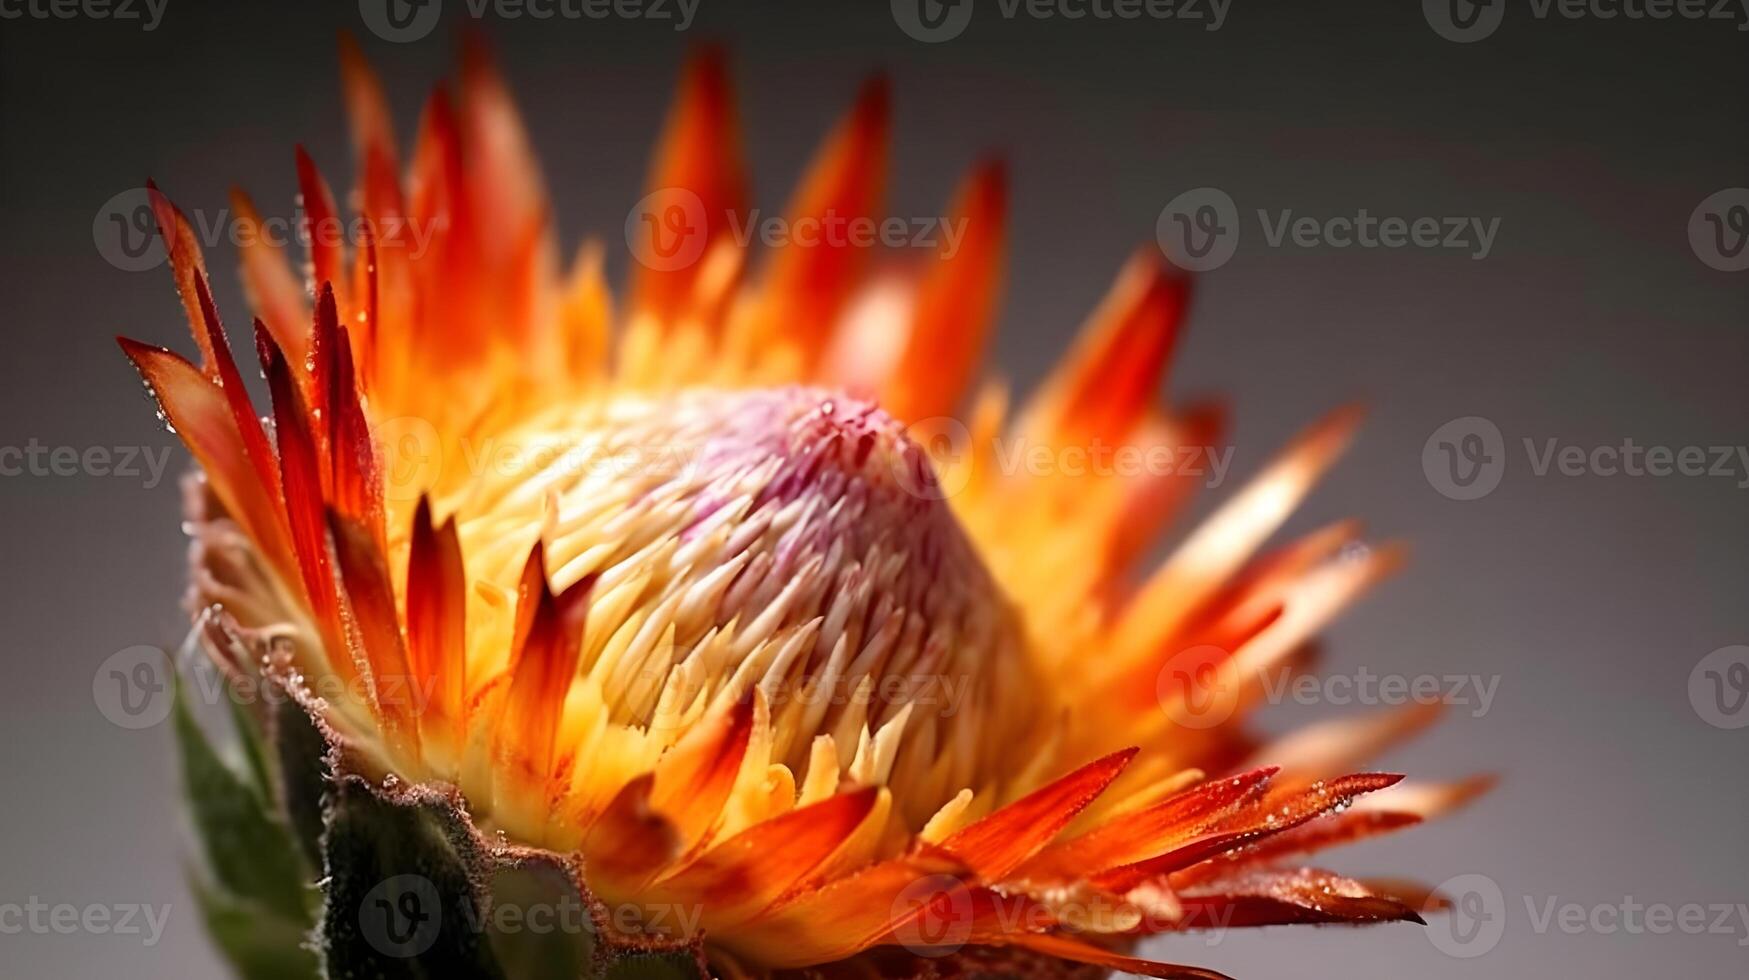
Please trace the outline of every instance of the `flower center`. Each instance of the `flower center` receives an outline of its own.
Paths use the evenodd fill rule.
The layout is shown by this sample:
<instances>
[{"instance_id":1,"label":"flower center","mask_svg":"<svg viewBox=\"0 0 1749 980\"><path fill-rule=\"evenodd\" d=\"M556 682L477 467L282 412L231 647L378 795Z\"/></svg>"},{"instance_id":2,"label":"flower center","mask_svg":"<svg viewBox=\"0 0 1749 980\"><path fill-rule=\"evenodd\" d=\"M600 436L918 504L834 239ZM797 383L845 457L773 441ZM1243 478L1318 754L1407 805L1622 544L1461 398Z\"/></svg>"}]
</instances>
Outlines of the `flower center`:
<instances>
[{"instance_id":1,"label":"flower center","mask_svg":"<svg viewBox=\"0 0 1749 980\"><path fill-rule=\"evenodd\" d=\"M726 690L736 695L757 685L770 705L773 759L802 776L820 735L830 735L840 772L859 782L889 784L905 818L920 822L962 788L1001 794L1032 753L1041 692L1017 614L951 512L928 457L896 420L870 402L823 390L792 388L748 391L690 391L656 397L621 396L551 411L473 456L482 470L457 510L470 575L513 589L520 560L538 527L555 590L595 575L578 679L596 679L612 723L649 729L682 718ZM470 657L489 659L506 645L476 637Z\"/></svg>"}]
</instances>

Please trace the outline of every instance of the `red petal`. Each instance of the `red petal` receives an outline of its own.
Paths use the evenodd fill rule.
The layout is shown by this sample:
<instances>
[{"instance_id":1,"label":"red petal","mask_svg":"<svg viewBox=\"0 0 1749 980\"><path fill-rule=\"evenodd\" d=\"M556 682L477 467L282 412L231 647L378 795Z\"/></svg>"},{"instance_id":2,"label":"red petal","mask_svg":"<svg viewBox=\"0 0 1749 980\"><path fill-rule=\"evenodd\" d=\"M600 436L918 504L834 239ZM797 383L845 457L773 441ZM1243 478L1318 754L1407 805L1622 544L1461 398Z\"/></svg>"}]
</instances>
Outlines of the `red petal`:
<instances>
[{"instance_id":1,"label":"red petal","mask_svg":"<svg viewBox=\"0 0 1749 980\"><path fill-rule=\"evenodd\" d=\"M471 31L464 33L461 54L459 116L462 151L467 177L466 190L474 213L491 218L480 225L478 231L487 257L498 262L510 255L531 222L548 212L543 182L517 110L481 32Z\"/></svg>"},{"instance_id":2,"label":"red petal","mask_svg":"<svg viewBox=\"0 0 1749 980\"><path fill-rule=\"evenodd\" d=\"M1098 872L1154 856L1197 835L1248 800L1254 800L1277 770L1266 768L1227 778L1204 783L1159 803L1118 816L1083 835L1046 849L1023 867L1014 877L1042 880L1080 880Z\"/></svg>"},{"instance_id":3,"label":"red petal","mask_svg":"<svg viewBox=\"0 0 1749 980\"><path fill-rule=\"evenodd\" d=\"M290 551L281 532L276 488L265 485L239 431L233 407L215 380L182 357L166 349L146 345L124 338L117 340L155 396L164 418L193 453L222 505L269 554L276 563L290 560Z\"/></svg>"},{"instance_id":4,"label":"red petal","mask_svg":"<svg viewBox=\"0 0 1749 980\"><path fill-rule=\"evenodd\" d=\"M342 618L355 659L370 666L372 704L390 742L418 757L418 690L408 666L389 569L371 531L332 506L325 511L343 587L337 595L346 614Z\"/></svg>"},{"instance_id":5,"label":"red petal","mask_svg":"<svg viewBox=\"0 0 1749 980\"><path fill-rule=\"evenodd\" d=\"M1000 809L989 816L954 833L939 845L942 849L955 855L989 884L1000 881L1045 846L1088 804L1102 793L1134 757L1138 749L1130 748L1105 756Z\"/></svg>"},{"instance_id":6,"label":"red petal","mask_svg":"<svg viewBox=\"0 0 1749 980\"><path fill-rule=\"evenodd\" d=\"M1181 894L1186 922L1198 928L1248 927L1287 924L1360 924L1397 921L1423 922L1416 910L1393 898L1376 894L1360 883L1316 868L1291 871L1257 872Z\"/></svg>"},{"instance_id":7,"label":"red petal","mask_svg":"<svg viewBox=\"0 0 1749 980\"><path fill-rule=\"evenodd\" d=\"M576 676L583 626L595 577L587 576L556 596L547 586L543 548L537 542L528 558L519 592L510 686L499 731L501 763L512 765L518 773L538 786L545 786L554 776L557 734L567 695Z\"/></svg>"},{"instance_id":8,"label":"red petal","mask_svg":"<svg viewBox=\"0 0 1749 980\"><path fill-rule=\"evenodd\" d=\"M1173 980L1232 980L1224 974L1200 968L1166 963L1122 955L1071 936L1059 934L1018 934L1013 939L1011 944L1074 962L1094 964L1122 972Z\"/></svg>"},{"instance_id":9,"label":"red petal","mask_svg":"<svg viewBox=\"0 0 1749 980\"><path fill-rule=\"evenodd\" d=\"M1309 854L1420 824L1423 818L1414 814L1379 811L1351 810L1322 820L1316 820L1249 846L1222 859L1192 868L1173 878L1174 885L1230 874L1236 869L1276 863L1289 856Z\"/></svg>"},{"instance_id":10,"label":"red petal","mask_svg":"<svg viewBox=\"0 0 1749 980\"><path fill-rule=\"evenodd\" d=\"M1067 361L1056 372L1026 415L1025 427L1052 441L1098 438L1121 442L1158 399L1157 390L1175 342L1190 295L1189 281L1169 268L1156 250L1140 251L1129 261L1083 331Z\"/></svg>"},{"instance_id":11,"label":"red petal","mask_svg":"<svg viewBox=\"0 0 1749 980\"><path fill-rule=\"evenodd\" d=\"M274 417L284 501L292 544L302 576L306 600L330 653L330 664L343 681L356 678L362 666L337 654L351 648L344 642L327 539L324 497L315 440L310 430L308 412L288 362L265 329L258 329L256 338L264 372L268 379Z\"/></svg>"},{"instance_id":12,"label":"red petal","mask_svg":"<svg viewBox=\"0 0 1749 980\"><path fill-rule=\"evenodd\" d=\"M708 839L735 782L751 735L755 711L754 695L751 691L736 702L716 710L713 716L690 730L677 744L668 750L657 763L651 804L672 821L688 848Z\"/></svg>"},{"instance_id":13,"label":"red petal","mask_svg":"<svg viewBox=\"0 0 1749 980\"><path fill-rule=\"evenodd\" d=\"M465 575L454 518L433 529L429 501L422 495L414 518L407 570L407 631L410 668L422 690L431 693L430 711L421 724L427 738L448 739L458 744L463 733L463 711L467 688L466 682Z\"/></svg>"},{"instance_id":14,"label":"red petal","mask_svg":"<svg viewBox=\"0 0 1749 980\"><path fill-rule=\"evenodd\" d=\"M165 243L178 294L182 301L191 330L202 354L202 369L210 374L214 366L214 354L209 336L202 326L203 320L195 281L206 276L203 255L195 232L183 214L152 182L148 181L147 192L161 237Z\"/></svg>"},{"instance_id":15,"label":"red petal","mask_svg":"<svg viewBox=\"0 0 1749 980\"><path fill-rule=\"evenodd\" d=\"M822 146L786 211L789 229L797 229L802 221L845 221L876 216L883 194L890 124L889 89L886 79L877 77L864 85L851 112ZM840 309L866 263L869 250L844 241L834 245L823 240L809 247L791 242L773 253L765 286L766 307L762 311L762 338L796 344L809 367L823 348Z\"/></svg>"},{"instance_id":16,"label":"red petal","mask_svg":"<svg viewBox=\"0 0 1749 980\"><path fill-rule=\"evenodd\" d=\"M303 228L317 285L330 284L336 289L343 288L344 250L339 213L329 186L302 145L296 147L296 166L303 211Z\"/></svg>"},{"instance_id":17,"label":"red petal","mask_svg":"<svg viewBox=\"0 0 1749 980\"><path fill-rule=\"evenodd\" d=\"M729 231L729 218L745 210L746 178L730 81L722 51L706 46L688 61L647 181L648 193L677 188L695 194L704 207L706 253L712 242ZM695 262L674 270L652 269L641 263L633 265L629 304L633 310L652 314L665 323L681 315L704 263Z\"/></svg>"},{"instance_id":18,"label":"red petal","mask_svg":"<svg viewBox=\"0 0 1749 980\"><path fill-rule=\"evenodd\" d=\"M591 878L630 887L640 886L680 854L683 846L672 824L649 804L654 779L653 774L645 773L635 778L619 791L594 823L582 846Z\"/></svg>"},{"instance_id":19,"label":"red petal","mask_svg":"<svg viewBox=\"0 0 1749 980\"><path fill-rule=\"evenodd\" d=\"M239 225L241 275L250 303L282 349L294 363L301 363L307 354L308 343L307 328L311 314L302 286L294 274L283 246L267 233L252 201L240 189L233 189L229 197Z\"/></svg>"},{"instance_id":20,"label":"red petal","mask_svg":"<svg viewBox=\"0 0 1749 980\"><path fill-rule=\"evenodd\" d=\"M997 161L981 165L967 180L949 214L963 233L956 251L948 255L945 240L921 283L905 352L886 384L882 399L883 407L901 419L917 419L948 414L957 406L974 373L995 315L1000 293L1006 231L1007 169Z\"/></svg>"},{"instance_id":21,"label":"red petal","mask_svg":"<svg viewBox=\"0 0 1749 980\"><path fill-rule=\"evenodd\" d=\"M370 533L379 550L386 550L382 494L382 478L358 388L349 333L343 327L334 332L326 406L328 414L331 485L331 501L341 513ZM332 296L325 293L321 308L326 316L333 316Z\"/></svg>"},{"instance_id":22,"label":"red petal","mask_svg":"<svg viewBox=\"0 0 1749 980\"><path fill-rule=\"evenodd\" d=\"M1103 872L1090 878L1095 887L1120 895L1149 879L1169 874L1296 828L1326 814L1348 807L1356 796L1380 790L1401 781L1401 775L1372 773L1351 775L1298 790L1274 787L1254 802L1210 829L1211 833L1158 856Z\"/></svg>"},{"instance_id":23,"label":"red petal","mask_svg":"<svg viewBox=\"0 0 1749 980\"><path fill-rule=\"evenodd\" d=\"M383 153L391 162L397 157L392 119L380 81L351 32L342 31L339 40L342 88L353 141L361 160L372 151Z\"/></svg>"},{"instance_id":24,"label":"red petal","mask_svg":"<svg viewBox=\"0 0 1749 980\"><path fill-rule=\"evenodd\" d=\"M254 528L259 535L256 539L279 571L289 573L294 570L285 523L279 518L276 498L280 487L278 465L233 357L204 275L197 273L193 282L207 349L212 357L208 373L215 378L227 401L242 445L255 473L257 487L276 517L267 527Z\"/></svg>"},{"instance_id":25,"label":"red petal","mask_svg":"<svg viewBox=\"0 0 1749 980\"><path fill-rule=\"evenodd\" d=\"M664 893L678 895L712 909L714 918L730 924L771 904L828 858L867 816L880 792L875 786L851 792L839 794L756 825L714 847L685 870L659 883Z\"/></svg>"}]
</instances>

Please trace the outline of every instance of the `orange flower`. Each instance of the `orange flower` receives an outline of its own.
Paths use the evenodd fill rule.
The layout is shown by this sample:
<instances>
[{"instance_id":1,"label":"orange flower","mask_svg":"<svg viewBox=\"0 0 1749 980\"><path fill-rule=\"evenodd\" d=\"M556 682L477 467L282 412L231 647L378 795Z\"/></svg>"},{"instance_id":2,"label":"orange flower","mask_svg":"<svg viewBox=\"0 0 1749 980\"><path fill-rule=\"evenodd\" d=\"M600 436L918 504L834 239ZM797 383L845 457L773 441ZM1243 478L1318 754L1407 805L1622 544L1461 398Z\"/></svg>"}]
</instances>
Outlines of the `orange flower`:
<instances>
[{"instance_id":1,"label":"orange flower","mask_svg":"<svg viewBox=\"0 0 1749 980\"><path fill-rule=\"evenodd\" d=\"M337 204L308 156L297 157L310 254L304 283L270 241L250 240L241 257L272 414L258 417L214 307L191 225L154 189L154 203L202 360L122 341L206 477L194 503L194 607L224 612L210 637L227 670L251 670L250 652L296 690L358 773L456 789L473 824L519 846L580 857L587 888L604 901L641 908L696 906L712 970L747 974L834 963L884 946L978 962L1067 961L1165 976L1214 976L1129 956L1141 936L1210 926L1415 920L1424 895L1283 863L1300 854L1406 825L1464 799L1476 785L1396 791L1350 809L1398 776L1343 773L1429 719L1425 710L1337 724L1261 745L1240 726L1268 671L1306 667L1312 634L1398 562L1398 549L1357 547L1346 523L1260 556L1258 551L1348 439L1357 413L1344 409L1317 423L1151 570L1138 568L1149 541L1185 503L1194 474L1061 465L1017 473L1011 453L1057 462L1098 447L1171 455L1219 439L1219 411L1162 405L1155 394L1187 305L1188 285L1147 251L1131 259L1064 363L1017 412L996 382L968 394L1000 291L1007 186L1000 165L976 167L948 212L958 239L905 262L842 235L800 236L752 255L735 115L721 59L708 51L690 62L627 238L639 260L618 313L603 281L601 245L586 245L562 274L542 183L504 85L477 42L466 46L457 96L434 94L404 172L377 80L348 41L342 67L357 156L361 241L336 241ZM886 86L874 81L825 142L786 211L789 230L878 219L889 130Z\"/></svg>"}]
</instances>

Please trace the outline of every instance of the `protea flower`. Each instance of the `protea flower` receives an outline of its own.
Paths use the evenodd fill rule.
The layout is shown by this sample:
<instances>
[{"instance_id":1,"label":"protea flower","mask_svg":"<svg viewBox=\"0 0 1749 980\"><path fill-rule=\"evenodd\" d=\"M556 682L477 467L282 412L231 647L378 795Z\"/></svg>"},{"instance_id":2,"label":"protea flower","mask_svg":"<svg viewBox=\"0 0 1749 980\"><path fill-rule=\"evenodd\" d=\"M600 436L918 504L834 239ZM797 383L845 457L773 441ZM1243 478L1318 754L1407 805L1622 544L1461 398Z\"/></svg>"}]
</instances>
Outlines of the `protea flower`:
<instances>
[{"instance_id":1,"label":"protea flower","mask_svg":"<svg viewBox=\"0 0 1749 980\"><path fill-rule=\"evenodd\" d=\"M278 247L249 240L241 255L268 415L251 406L189 222L160 193L153 202L199 351L199 364L155 346L122 343L201 469L190 485L191 607L208 650L238 684L270 684L296 704L257 711L273 750L252 754L259 793L215 766L202 746L184 748L213 870L200 887L216 932L244 970L257 974L573 976L667 959L721 976L763 975L793 969L900 975L1101 973L1109 968L1186 978L1218 975L1134 957L1142 937L1203 927L1418 920L1425 890L1299 868L1292 859L1338 843L1405 826L1463 799L1474 784L1363 795L1400 777L1348 771L1428 718L1426 711L1327 726L1263 745L1240 727L1265 671L1309 667L1310 640L1331 616L1398 563L1396 548L1359 546L1347 522L1259 556L1260 547L1349 438L1356 414L1343 409L1315 424L1153 570L1136 567L1196 478L1173 472L1011 472L995 457L1003 445L1170 450L1213 445L1222 426L1212 407L1173 408L1157 391L1188 301L1187 283L1147 252L1125 268L1063 364L1016 412L995 382L971 392L982 341L996 313L1006 193L1002 168L975 168L950 211L963 240L906 262L851 241L797 242L752 255L732 225L746 215L734 111L720 56L706 51L689 63L636 227L682 236L693 258L670 262L678 239L634 266L624 301L604 286L599 244L561 272L535 162L500 78L477 42L466 45L455 97L440 89L427 103L406 176L372 71L348 41L342 75L356 144L358 228L352 248L321 232L340 219L309 157L298 155L304 221L311 233L303 281ZM829 136L788 207L791 222L880 216L888 91L878 80ZM543 945L492 916L516 894L571 900L588 913L569 947ZM406 913L408 928L372 935L372 916ZM395 228L432 236L419 254L394 242ZM233 205L246 226L257 213L240 194Z\"/></svg>"}]
</instances>

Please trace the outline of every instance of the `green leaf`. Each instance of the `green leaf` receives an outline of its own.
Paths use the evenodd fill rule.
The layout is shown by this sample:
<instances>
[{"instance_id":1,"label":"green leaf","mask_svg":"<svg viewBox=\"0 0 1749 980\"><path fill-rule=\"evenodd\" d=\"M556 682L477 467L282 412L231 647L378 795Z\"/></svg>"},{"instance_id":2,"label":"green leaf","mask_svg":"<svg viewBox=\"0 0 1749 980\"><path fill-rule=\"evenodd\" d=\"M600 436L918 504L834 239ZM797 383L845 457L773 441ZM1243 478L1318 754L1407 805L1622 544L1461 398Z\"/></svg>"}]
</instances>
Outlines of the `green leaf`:
<instances>
[{"instance_id":1,"label":"green leaf","mask_svg":"<svg viewBox=\"0 0 1749 980\"><path fill-rule=\"evenodd\" d=\"M504 980L484 932L483 897L474 871L484 863L464 813L440 800L385 800L359 776L343 775L329 786L326 832L323 837L325 905L317 933L327 978L340 980Z\"/></svg>"},{"instance_id":2,"label":"green leaf","mask_svg":"<svg viewBox=\"0 0 1749 980\"><path fill-rule=\"evenodd\" d=\"M301 705L287 697L275 700L270 718L274 754L280 776L280 795L285 814L310 868L322 868L323 799L327 788L326 757L328 747L325 738Z\"/></svg>"},{"instance_id":3,"label":"green leaf","mask_svg":"<svg viewBox=\"0 0 1749 980\"><path fill-rule=\"evenodd\" d=\"M209 935L243 980L315 980L319 975L319 965L314 953L305 946L309 928L308 923L291 920L251 903L202 884L198 875L191 875L192 886Z\"/></svg>"},{"instance_id":4,"label":"green leaf","mask_svg":"<svg viewBox=\"0 0 1749 980\"><path fill-rule=\"evenodd\" d=\"M307 874L288 831L267 808L271 803L223 761L191 714L180 675L176 672L173 707L174 725L187 801L211 876L231 897L245 901L294 923L309 924Z\"/></svg>"},{"instance_id":5,"label":"green leaf","mask_svg":"<svg viewBox=\"0 0 1749 980\"><path fill-rule=\"evenodd\" d=\"M532 862L519 866L502 868L493 874L491 882L492 910L488 931L492 948L505 974L518 980L574 980L595 974L593 957L597 941L590 900L580 891L562 864Z\"/></svg>"},{"instance_id":6,"label":"green leaf","mask_svg":"<svg viewBox=\"0 0 1749 980\"><path fill-rule=\"evenodd\" d=\"M259 720L241 705L236 697L227 697L227 702L234 727L238 734L242 752L253 785L260 797L268 807L274 806L277 796L265 753Z\"/></svg>"}]
</instances>

